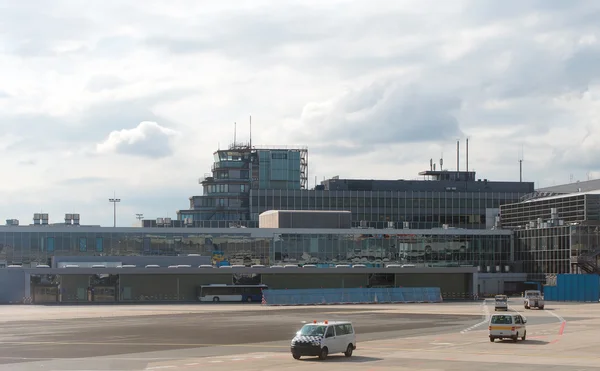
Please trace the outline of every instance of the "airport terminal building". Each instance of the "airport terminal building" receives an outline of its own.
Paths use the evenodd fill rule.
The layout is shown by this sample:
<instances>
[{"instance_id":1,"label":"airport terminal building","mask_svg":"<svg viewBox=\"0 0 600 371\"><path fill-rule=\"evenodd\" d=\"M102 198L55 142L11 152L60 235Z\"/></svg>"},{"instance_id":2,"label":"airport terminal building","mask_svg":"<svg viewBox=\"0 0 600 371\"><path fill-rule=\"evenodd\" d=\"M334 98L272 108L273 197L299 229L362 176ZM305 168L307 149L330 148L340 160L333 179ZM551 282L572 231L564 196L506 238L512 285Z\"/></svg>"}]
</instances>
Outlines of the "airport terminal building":
<instances>
[{"instance_id":1,"label":"airport terminal building","mask_svg":"<svg viewBox=\"0 0 600 371\"><path fill-rule=\"evenodd\" d=\"M257 146L235 143L227 149L215 151L214 155L215 161L210 172L199 179L202 189L202 195L190 197L190 209L179 210L175 221L161 219L144 221L144 227L167 225L212 228L226 228L232 226L255 228L259 227L259 215L270 210L346 210L352 212L352 227L384 229L424 229L450 227L470 229L490 229L495 225L500 205L517 202L524 196L534 191L534 182L496 181L476 178L476 172L468 170L468 157L466 171L452 170L438 168L430 159L429 170L421 172L418 179L371 180L365 179L341 179L337 176L324 181L308 190L308 148L301 146Z\"/></svg>"}]
</instances>

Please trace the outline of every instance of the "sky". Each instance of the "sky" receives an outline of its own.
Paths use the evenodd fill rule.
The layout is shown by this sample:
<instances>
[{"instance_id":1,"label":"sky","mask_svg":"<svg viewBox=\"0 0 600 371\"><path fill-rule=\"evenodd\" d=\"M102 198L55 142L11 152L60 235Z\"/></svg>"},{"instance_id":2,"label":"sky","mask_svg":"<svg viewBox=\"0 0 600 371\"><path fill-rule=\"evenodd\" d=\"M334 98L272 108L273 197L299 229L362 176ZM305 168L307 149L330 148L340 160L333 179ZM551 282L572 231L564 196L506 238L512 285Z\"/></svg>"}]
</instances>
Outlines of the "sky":
<instances>
[{"instance_id":1,"label":"sky","mask_svg":"<svg viewBox=\"0 0 600 371\"><path fill-rule=\"evenodd\" d=\"M51 222L61 222L65 213L80 213L82 224L113 225L113 205L107 200L115 195L122 200L117 207L117 226L132 226L138 212L147 218L176 217L176 210L189 208L189 196L202 194L198 179L210 171L214 151L232 143L236 122L238 141L248 141L251 115L253 144L309 146L309 186L325 178L412 179L443 156L445 169L456 169L456 140L461 142L460 168L465 169L465 140L469 137L469 167L482 179L519 181L519 159L523 158L523 179L542 187L600 177L600 2L591 0L440 0L304 1L94 0L0 0L0 158L2 170L0 217L19 219L21 224L31 224L33 213L49 213Z\"/></svg>"}]
</instances>

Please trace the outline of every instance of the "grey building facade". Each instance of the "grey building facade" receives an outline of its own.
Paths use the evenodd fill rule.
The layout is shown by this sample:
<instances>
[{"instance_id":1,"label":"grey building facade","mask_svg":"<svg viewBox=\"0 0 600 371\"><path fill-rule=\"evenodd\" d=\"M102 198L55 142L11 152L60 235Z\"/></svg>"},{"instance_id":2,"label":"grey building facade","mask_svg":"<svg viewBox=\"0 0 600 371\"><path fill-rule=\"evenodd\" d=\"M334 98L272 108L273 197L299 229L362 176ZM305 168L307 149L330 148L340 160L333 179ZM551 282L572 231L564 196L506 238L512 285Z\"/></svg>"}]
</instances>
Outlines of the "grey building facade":
<instances>
[{"instance_id":1,"label":"grey building facade","mask_svg":"<svg viewBox=\"0 0 600 371\"><path fill-rule=\"evenodd\" d=\"M596 274L600 273L598 257L600 257L600 191L590 191L564 194L538 198L532 198L522 202L501 206L501 214L500 223L503 229L512 230L515 235L515 261L522 265L530 280L542 282L555 275L566 273L589 273Z\"/></svg>"},{"instance_id":2,"label":"grey building facade","mask_svg":"<svg viewBox=\"0 0 600 371\"><path fill-rule=\"evenodd\" d=\"M258 219L258 215L269 210L347 210L352 212L352 226L381 229L392 228L424 229L448 227L475 229L488 229L494 227L501 205L516 202L534 190L534 184L530 182L499 182L477 179L474 172L434 171L420 173L428 179L424 180L377 180L331 179L324 181L319 189L306 191L268 190L257 189L250 192L250 210L253 220Z\"/></svg>"}]
</instances>

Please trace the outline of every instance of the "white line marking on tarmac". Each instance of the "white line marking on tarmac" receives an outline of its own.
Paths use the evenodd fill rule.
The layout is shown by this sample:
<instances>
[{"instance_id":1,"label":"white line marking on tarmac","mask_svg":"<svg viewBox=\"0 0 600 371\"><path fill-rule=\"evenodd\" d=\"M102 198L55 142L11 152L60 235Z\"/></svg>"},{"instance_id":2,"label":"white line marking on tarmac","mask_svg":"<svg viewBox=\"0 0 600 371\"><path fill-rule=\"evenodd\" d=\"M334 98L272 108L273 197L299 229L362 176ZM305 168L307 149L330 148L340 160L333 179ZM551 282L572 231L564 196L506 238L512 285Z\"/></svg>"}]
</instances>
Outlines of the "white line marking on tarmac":
<instances>
[{"instance_id":1,"label":"white line marking on tarmac","mask_svg":"<svg viewBox=\"0 0 600 371\"><path fill-rule=\"evenodd\" d=\"M481 309L485 317L485 319L484 320L480 322L461 331L459 333L464 334L476 328L488 323L491 315L487 304L487 299L484 299L481 305Z\"/></svg>"},{"instance_id":2,"label":"white line marking on tarmac","mask_svg":"<svg viewBox=\"0 0 600 371\"><path fill-rule=\"evenodd\" d=\"M160 366L148 367L144 370L150 370L165 369L176 368L176 366L169 365L171 366Z\"/></svg>"},{"instance_id":3,"label":"white line marking on tarmac","mask_svg":"<svg viewBox=\"0 0 600 371\"><path fill-rule=\"evenodd\" d=\"M522 316L523 318L523 319L527 320L526 316L524 315L513 307L509 305L508 308L513 311Z\"/></svg>"},{"instance_id":4,"label":"white line marking on tarmac","mask_svg":"<svg viewBox=\"0 0 600 371\"><path fill-rule=\"evenodd\" d=\"M187 363L189 364L185 364L185 366L190 366L199 365L199 363Z\"/></svg>"},{"instance_id":5,"label":"white line marking on tarmac","mask_svg":"<svg viewBox=\"0 0 600 371\"><path fill-rule=\"evenodd\" d=\"M561 316L549 310L545 310L543 311L547 312L556 318L561 322L566 322L566 320Z\"/></svg>"}]
</instances>

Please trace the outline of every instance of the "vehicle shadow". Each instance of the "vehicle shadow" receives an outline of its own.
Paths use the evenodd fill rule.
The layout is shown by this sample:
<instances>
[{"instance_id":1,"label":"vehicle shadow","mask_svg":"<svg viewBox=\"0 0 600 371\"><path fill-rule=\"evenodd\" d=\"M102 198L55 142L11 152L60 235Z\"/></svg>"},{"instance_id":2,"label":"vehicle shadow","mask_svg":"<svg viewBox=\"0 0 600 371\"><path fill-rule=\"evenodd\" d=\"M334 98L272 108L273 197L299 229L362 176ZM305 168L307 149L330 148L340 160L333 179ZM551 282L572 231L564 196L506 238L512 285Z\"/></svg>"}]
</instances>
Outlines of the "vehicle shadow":
<instances>
[{"instance_id":1,"label":"vehicle shadow","mask_svg":"<svg viewBox=\"0 0 600 371\"><path fill-rule=\"evenodd\" d=\"M551 343L547 341L535 340L526 339L525 341L520 340L516 343L518 344L529 345L546 345ZM501 344L515 344L512 340L504 339L502 340L496 340L496 343Z\"/></svg>"},{"instance_id":2,"label":"vehicle shadow","mask_svg":"<svg viewBox=\"0 0 600 371\"><path fill-rule=\"evenodd\" d=\"M328 362L337 362L341 363L345 362L354 363L361 363L374 362L384 360L381 358L370 357L360 356L356 356L346 357L343 355L329 355L325 361ZM315 362L323 362L317 357L312 357L308 358L301 358L300 361Z\"/></svg>"}]
</instances>

